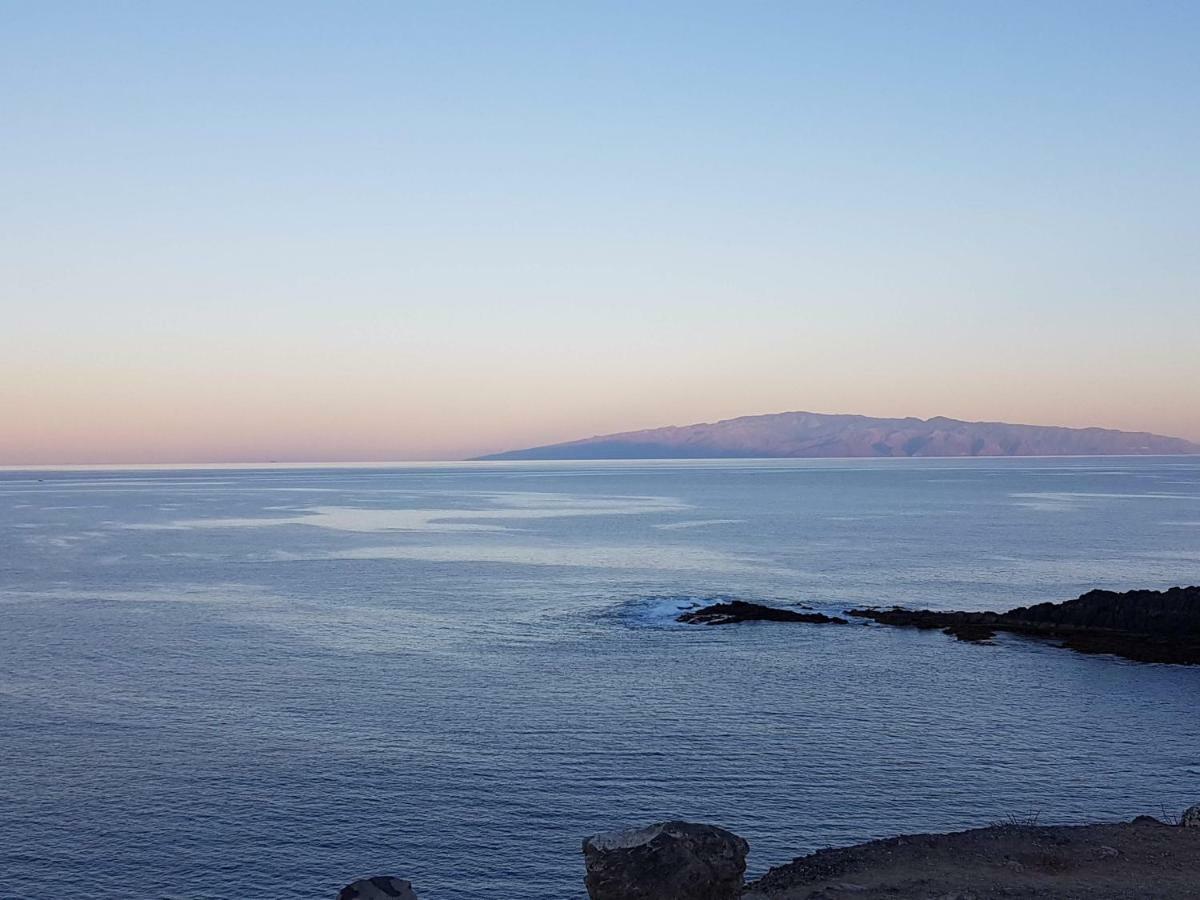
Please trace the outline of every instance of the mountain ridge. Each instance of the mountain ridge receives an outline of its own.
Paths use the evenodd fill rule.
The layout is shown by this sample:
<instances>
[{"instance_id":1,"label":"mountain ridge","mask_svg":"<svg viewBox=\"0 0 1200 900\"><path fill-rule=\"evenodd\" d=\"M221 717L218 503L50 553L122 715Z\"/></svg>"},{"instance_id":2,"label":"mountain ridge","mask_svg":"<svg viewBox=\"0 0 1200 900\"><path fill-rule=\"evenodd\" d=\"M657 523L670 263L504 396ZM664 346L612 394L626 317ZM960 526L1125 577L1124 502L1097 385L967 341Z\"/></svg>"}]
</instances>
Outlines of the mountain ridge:
<instances>
[{"instance_id":1,"label":"mountain ridge","mask_svg":"<svg viewBox=\"0 0 1200 900\"><path fill-rule=\"evenodd\" d=\"M736 417L715 422L627 431L485 455L480 460L771 458L948 457L1200 454L1200 444L1176 437L1095 427L1075 428L961 420L942 416L891 418L795 411Z\"/></svg>"}]
</instances>

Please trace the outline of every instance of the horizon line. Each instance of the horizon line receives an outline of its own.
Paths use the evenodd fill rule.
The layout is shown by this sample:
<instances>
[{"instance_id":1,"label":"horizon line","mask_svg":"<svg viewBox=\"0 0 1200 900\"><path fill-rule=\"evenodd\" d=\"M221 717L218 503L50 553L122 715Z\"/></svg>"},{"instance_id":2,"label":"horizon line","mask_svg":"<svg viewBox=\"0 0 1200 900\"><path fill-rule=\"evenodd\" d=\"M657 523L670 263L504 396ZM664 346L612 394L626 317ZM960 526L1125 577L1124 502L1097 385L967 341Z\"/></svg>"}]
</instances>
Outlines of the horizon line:
<instances>
[{"instance_id":1,"label":"horizon line","mask_svg":"<svg viewBox=\"0 0 1200 900\"><path fill-rule=\"evenodd\" d=\"M1058 459L1166 459L1199 457L1199 450L1194 452L1169 453L1083 454L1061 454L905 456L742 457L666 457L632 458L517 459L501 460L480 458L407 460L348 460L196 462L183 462L23 464L0 465L0 473L17 472L106 472L152 470L160 471L318 469L374 469L409 466L446 467L467 465L480 467L509 466L602 464L615 466L626 464L646 465L715 463L730 464L753 462L791 463L944 461L959 460L968 461Z\"/></svg>"}]
</instances>

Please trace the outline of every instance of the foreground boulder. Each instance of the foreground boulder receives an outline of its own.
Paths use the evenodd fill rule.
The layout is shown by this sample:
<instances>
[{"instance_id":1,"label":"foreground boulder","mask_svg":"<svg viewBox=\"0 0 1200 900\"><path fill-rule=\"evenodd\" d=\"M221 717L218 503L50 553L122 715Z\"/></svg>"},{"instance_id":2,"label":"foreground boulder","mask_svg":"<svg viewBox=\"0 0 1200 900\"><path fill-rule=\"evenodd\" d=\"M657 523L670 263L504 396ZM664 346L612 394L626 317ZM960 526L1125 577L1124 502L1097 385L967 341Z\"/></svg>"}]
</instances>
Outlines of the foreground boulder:
<instances>
[{"instance_id":1,"label":"foreground boulder","mask_svg":"<svg viewBox=\"0 0 1200 900\"><path fill-rule=\"evenodd\" d=\"M814 624L848 624L847 620L818 613L803 613L786 609L738 600L733 600L708 605L685 612L677 617L677 621L692 624L720 625L751 621L798 622Z\"/></svg>"},{"instance_id":2,"label":"foreground boulder","mask_svg":"<svg viewBox=\"0 0 1200 900\"><path fill-rule=\"evenodd\" d=\"M1189 808L1182 813L1179 822L1179 826L1188 827L1200 828L1200 803Z\"/></svg>"},{"instance_id":3,"label":"foreground boulder","mask_svg":"<svg viewBox=\"0 0 1200 900\"><path fill-rule=\"evenodd\" d=\"M337 896L337 900L418 900L409 881L389 876L375 876L358 880L341 889Z\"/></svg>"},{"instance_id":4,"label":"foreground boulder","mask_svg":"<svg viewBox=\"0 0 1200 900\"><path fill-rule=\"evenodd\" d=\"M733 900L740 895L749 847L745 840L729 831L710 825L668 821L640 829L630 829L595 835L583 841L583 850L587 872L585 882L590 900Z\"/></svg>"}]
</instances>

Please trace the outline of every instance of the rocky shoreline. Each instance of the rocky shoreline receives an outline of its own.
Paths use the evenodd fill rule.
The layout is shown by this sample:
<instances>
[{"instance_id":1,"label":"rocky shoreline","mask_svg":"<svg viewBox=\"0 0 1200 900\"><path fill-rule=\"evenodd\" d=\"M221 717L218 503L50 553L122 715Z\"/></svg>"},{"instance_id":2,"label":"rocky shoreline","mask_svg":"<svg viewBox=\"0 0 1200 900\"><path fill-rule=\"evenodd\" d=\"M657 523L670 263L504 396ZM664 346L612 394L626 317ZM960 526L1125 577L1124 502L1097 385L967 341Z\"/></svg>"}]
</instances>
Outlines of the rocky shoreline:
<instances>
[{"instance_id":1,"label":"rocky shoreline","mask_svg":"<svg viewBox=\"0 0 1200 900\"><path fill-rule=\"evenodd\" d=\"M583 841L584 881L590 900L918 900L1135 900L1186 900L1200 896L1200 807L1197 803L1171 823L1141 815L1130 822L1078 825L1001 824L952 833L904 835L842 848L821 850L774 868L750 883L744 883L748 841L718 826L676 820L594 835ZM387 875L358 880L342 889L336 900L418 900L409 881Z\"/></svg>"},{"instance_id":2,"label":"rocky shoreline","mask_svg":"<svg viewBox=\"0 0 1200 900\"><path fill-rule=\"evenodd\" d=\"M1081 652L1111 654L1142 662L1181 664L1200 664L1200 585L1159 591L1142 590L1125 592L1094 590L1063 603L1044 603L1003 612L979 612L912 610L899 607L848 610L847 614L886 625L940 630L959 639L974 642L990 640L997 632L1054 640L1063 647Z\"/></svg>"},{"instance_id":3,"label":"rocky shoreline","mask_svg":"<svg viewBox=\"0 0 1200 900\"><path fill-rule=\"evenodd\" d=\"M939 630L961 640L978 643L989 642L999 632L1057 641L1063 647L1085 653L1110 654L1141 662L1200 665L1200 586L1174 587L1165 591L1139 590L1124 592L1094 590L1062 603L1042 603L1005 612L943 611L898 607L849 609L846 615L890 626ZM739 600L724 601L684 612L677 619L683 623L717 625L754 621L769 621L820 624L847 624L847 619L818 613L806 613Z\"/></svg>"},{"instance_id":4,"label":"rocky shoreline","mask_svg":"<svg viewBox=\"0 0 1200 900\"><path fill-rule=\"evenodd\" d=\"M1131 822L1074 826L998 825L954 833L899 836L840 849L822 850L771 870L744 888L740 900L833 900L844 897L859 900L918 900L996 900L1019 897L1034 900L1127 900L1134 898L1178 900L1200 896L1200 827L1179 827L1142 815ZM1200 825L1200 806L1185 812L1189 824Z\"/></svg>"}]
</instances>

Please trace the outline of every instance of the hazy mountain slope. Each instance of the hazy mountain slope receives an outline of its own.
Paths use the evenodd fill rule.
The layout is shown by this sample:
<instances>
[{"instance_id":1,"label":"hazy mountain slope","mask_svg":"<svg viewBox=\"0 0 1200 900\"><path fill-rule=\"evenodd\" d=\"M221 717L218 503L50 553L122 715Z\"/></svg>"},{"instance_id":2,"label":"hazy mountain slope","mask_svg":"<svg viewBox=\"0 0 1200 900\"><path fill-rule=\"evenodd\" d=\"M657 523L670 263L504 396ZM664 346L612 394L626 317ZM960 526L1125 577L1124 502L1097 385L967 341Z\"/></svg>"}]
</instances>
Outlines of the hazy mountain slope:
<instances>
[{"instance_id":1,"label":"hazy mountain slope","mask_svg":"<svg viewBox=\"0 0 1200 900\"><path fill-rule=\"evenodd\" d=\"M956 420L942 417L889 419L852 415L830 415L802 412L743 417L711 423L628 432L490 455L485 460L706 458L773 457L779 458L856 457L1099 455L1200 453L1200 446L1180 438L1096 428L1081 429Z\"/></svg>"}]
</instances>

